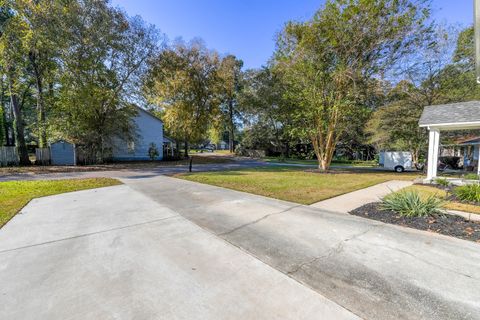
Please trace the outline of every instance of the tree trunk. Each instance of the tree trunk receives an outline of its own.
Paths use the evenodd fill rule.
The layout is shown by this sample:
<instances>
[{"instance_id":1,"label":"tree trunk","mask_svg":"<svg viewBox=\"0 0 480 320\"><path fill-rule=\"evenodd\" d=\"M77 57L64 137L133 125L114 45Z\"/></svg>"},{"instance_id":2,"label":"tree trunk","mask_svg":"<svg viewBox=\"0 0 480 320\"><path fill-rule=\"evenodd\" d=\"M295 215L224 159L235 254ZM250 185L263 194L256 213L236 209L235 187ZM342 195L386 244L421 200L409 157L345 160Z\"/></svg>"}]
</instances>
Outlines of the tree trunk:
<instances>
[{"instance_id":1,"label":"tree trunk","mask_svg":"<svg viewBox=\"0 0 480 320\"><path fill-rule=\"evenodd\" d=\"M234 129L233 110L233 102L231 99L229 102L229 149L230 153L233 153L235 151L234 148Z\"/></svg>"},{"instance_id":2,"label":"tree trunk","mask_svg":"<svg viewBox=\"0 0 480 320\"><path fill-rule=\"evenodd\" d=\"M40 79L37 79L37 95L38 93L37 102L37 119L39 127L39 147L44 149L47 145L46 122L45 108L44 104L43 93L42 83Z\"/></svg>"},{"instance_id":3,"label":"tree trunk","mask_svg":"<svg viewBox=\"0 0 480 320\"><path fill-rule=\"evenodd\" d=\"M37 91L37 110L38 132L38 137L39 147L42 148L46 147L47 143L46 128L46 121L44 101L43 90L42 76L37 63L35 54L31 53L29 56L33 69L35 78L35 82Z\"/></svg>"},{"instance_id":4,"label":"tree trunk","mask_svg":"<svg viewBox=\"0 0 480 320\"><path fill-rule=\"evenodd\" d=\"M290 158L290 145L289 141L286 141L285 144L285 156L286 158Z\"/></svg>"},{"instance_id":5,"label":"tree trunk","mask_svg":"<svg viewBox=\"0 0 480 320\"><path fill-rule=\"evenodd\" d=\"M186 139L184 142L184 155L186 159L188 156L188 142Z\"/></svg>"},{"instance_id":6,"label":"tree trunk","mask_svg":"<svg viewBox=\"0 0 480 320\"><path fill-rule=\"evenodd\" d=\"M29 159L28 152L25 141L24 132L23 117L19 105L18 97L12 90L12 84L10 79L9 88L12 108L14 116L14 129L16 145L18 149L20 161L20 165L30 165L31 163Z\"/></svg>"},{"instance_id":7,"label":"tree trunk","mask_svg":"<svg viewBox=\"0 0 480 320\"><path fill-rule=\"evenodd\" d=\"M5 89L4 85L3 78L0 78L0 92L1 90L0 97L0 134L3 136L0 136L0 147L8 144L8 130L6 118L6 112L4 104L5 100Z\"/></svg>"},{"instance_id":8,"label":"tree trunk","mask_svg":"<svg viewBox=\"0 0 480 320\"><path fill-rule=\"evenodd\" d=\"M329 124L329 128L324 132L320 131L313 135L311 137L312 144L319 163L319 170L324 171L328 171L333 157L337 140L334 129L336 125L336 119L332 119L334 120Z\"/></svg>"}]
</instances>

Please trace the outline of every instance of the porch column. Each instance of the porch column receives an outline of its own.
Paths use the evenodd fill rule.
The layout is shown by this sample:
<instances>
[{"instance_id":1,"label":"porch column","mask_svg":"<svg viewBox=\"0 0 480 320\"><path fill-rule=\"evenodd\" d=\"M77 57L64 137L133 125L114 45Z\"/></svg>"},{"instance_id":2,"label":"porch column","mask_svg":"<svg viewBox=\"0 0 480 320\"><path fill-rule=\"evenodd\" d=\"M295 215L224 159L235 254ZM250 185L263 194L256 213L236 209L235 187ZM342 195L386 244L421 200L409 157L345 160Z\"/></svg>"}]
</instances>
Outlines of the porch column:
<instances>
[{"instance_id":1,"label":"porch column","mask_svg":"<svg viewBox=\"0 0 480 320\"><path fill-rule=\"evenodd\" d=\"M431 180L435 178L437 175L438 156L439 150L440 131L437 129L430 129L429 132L429 142L428 157L427 180Z\"/></svg>"},{"instance_id":2,"label":"porch column","mask_svg":"<svg viewBox=\"0 0 480 320\"><path fill-rule=\"evenodd\" d=\"M479 175L480 176L480 147L479 145L475 146L474 147L474 156L475 158L475 153L477 153L477 175Z\"/></svg>"}]
</instances>

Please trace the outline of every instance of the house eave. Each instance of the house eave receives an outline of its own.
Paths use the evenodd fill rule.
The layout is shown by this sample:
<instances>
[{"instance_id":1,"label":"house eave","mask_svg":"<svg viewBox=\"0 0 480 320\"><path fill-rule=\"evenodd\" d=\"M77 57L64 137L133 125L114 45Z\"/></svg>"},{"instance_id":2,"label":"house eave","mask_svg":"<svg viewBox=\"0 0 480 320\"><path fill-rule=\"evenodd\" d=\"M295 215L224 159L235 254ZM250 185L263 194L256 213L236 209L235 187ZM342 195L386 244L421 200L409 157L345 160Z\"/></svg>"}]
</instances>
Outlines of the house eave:
<instances>
[{"instance_id":1,"label":"house eave","mask_svg":"<svg viewBox=\"0 0 480 320\"><path fill-rule=\"evenodd\" d=\"M453 130L472 129L479 128L480 130L480 121L474 121L472 122L464 122L442 123L420 124L419 125L420 127L427 128L430 130Z\"/></svg>"}]
</instances>

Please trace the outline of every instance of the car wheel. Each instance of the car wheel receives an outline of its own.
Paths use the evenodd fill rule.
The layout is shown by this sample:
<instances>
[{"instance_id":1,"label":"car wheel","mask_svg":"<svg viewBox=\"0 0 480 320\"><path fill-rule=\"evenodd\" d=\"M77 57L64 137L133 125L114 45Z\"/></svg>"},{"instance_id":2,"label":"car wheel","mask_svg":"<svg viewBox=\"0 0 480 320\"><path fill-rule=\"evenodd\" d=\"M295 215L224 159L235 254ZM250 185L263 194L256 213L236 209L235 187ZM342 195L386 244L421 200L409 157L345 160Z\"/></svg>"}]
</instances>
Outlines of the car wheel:
<instances>
[{"instance_id":1,"label":"car wheel","mask_svg":"<svg viewBox=\"0 0 480 320\"><path fill-rule=\"evenodd\" d=\"M404 167L402 166L397 166L394 168L395 172L400 173L404 172Z\"/></svg>"}]
</instances>

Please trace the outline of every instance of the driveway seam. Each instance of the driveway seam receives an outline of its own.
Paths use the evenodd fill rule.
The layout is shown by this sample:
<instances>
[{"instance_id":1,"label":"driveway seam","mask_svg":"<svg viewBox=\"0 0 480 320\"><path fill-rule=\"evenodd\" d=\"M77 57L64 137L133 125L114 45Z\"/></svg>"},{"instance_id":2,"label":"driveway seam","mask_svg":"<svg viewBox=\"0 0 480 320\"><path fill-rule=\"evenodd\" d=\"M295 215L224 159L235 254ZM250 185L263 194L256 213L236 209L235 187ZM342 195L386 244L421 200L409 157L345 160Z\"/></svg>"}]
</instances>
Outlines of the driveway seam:
<instances>
[{"instance_id":1,"label":"driveway seam","mask_svg":"<svg viewBox=\"0 0 480 320\"><path fill-rule=\"evenodd\" d=\"M237 231L245 227L256 224L257 223L264 220L273 215L281 214L289 211L296 208L303 206L302 204L294 206L293 206L281 211L268 214L260 218L242 225L237 227L233 229L232 230L217 234L217 236L223 236L228 235Z\"/></svg>"},{"instance_id":2,"label":"driveway seam","mask_svg":"<svg viewBox=\"0 0 480 320\"><path fill-rule=\"evenodd\" d=\"M154 223L162 221L173 218L178 218L182 216L178 215L174 215L169 217L156 219L139 223L118 227L97 231L78 235L59 239L47 241L30 245L24 246L19 247L10 249L0 250L0 254L34 247L65 241L80 238L86 237L94 235L99 234L125 229L131 228L135 227Z\"/></svg>"},{"instance_id":3,"label":"driveway seam","mask_svg":"<svg viewBox=\"0 0 480 320\"><path fill-rule=\"evenodd\" d=\"M336 254L342 253L345 243L354 240L366 234L379 227L383 226L379 224L380 225L374 225L370 227L366 230L350 237L342 240L332 249L321 255L313 258L307 261L300 264L291 270L286 273L289 275L293 275L305 267L323 258L329 258Z\"/></svg>"}]
</instances>

